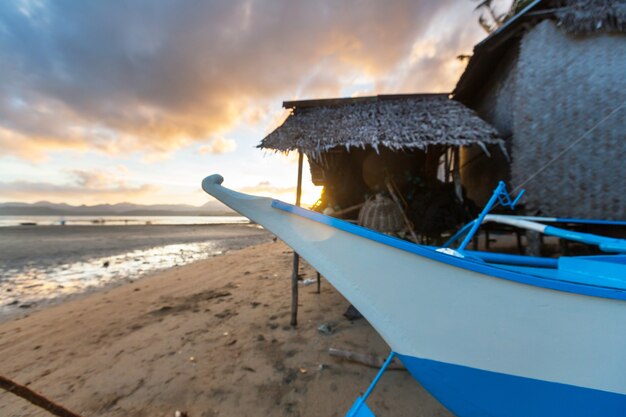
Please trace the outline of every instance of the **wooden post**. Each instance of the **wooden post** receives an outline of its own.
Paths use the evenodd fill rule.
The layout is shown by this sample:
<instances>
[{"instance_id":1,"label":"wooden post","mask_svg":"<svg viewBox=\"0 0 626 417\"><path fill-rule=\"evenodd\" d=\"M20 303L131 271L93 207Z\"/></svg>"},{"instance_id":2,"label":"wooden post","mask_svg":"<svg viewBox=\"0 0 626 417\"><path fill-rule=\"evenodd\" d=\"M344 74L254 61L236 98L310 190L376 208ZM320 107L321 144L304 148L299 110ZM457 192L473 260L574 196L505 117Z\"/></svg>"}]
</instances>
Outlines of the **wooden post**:
<instances>
[{"instance_id":1,"label":"wooden post","mask_svg":"<svg viewBox=\"0 0 626 417\"><path fill-rule=\"evenodd\" d=\"M298 298L298 286L299 264L299 254L294 251L293 267L292 272L292 292L291 315L291 326L297 326ZM295 206L301 206L302 181L303 159L303 153L299 151L298 168L297 189Z\"/></svg>"},{"instance_id":2,"label":"wooden post","mask_svg":"<svg viewBox=\"0 0 626 417\"><path fill-rule=\"evenodd\" d=\"M522 255L524 254L524 250L523 248L521 232L520 232L518 228L515 232L516 236L516 237L518 252L521 256Z\"/></svg>"},{"instance_id":3,"label":"wooden post","mask_svg":"<svg viewBox=\"0 0 626 417\"><path fill-rule=\"evenodd\" d=\"M460 169L460 148L458 147L452 151L454 152L453 156L453 170L452 174L454 185L455 193L460 202L463 203L463 196L461 180Z\"/></svg>"},{"instance_id":4,"label":"wooden post","mask_svg":"<svg viewBox=\"0 0 626 417\"><path fill-rule=\"evenodd\" d=\"M293 265L292 272L292 278L291 282L292 286L291 314L291 320L290 322L291 326L297 326L298 300L298 285L299 263L299 254L294 251Z\"/></svg>"},{"instance_id":5,"label":"wooden post","mask_svg":"<svg viewBox=\"0 0 626 417\"><path fill-rule=\"evenodd\" d=\"M319 294L321 293L321 274L318 272L316 272L317 284L317 289L316 293Z\"/></svg>"},{"instance_id":6,"label":"wooden post","mask_svg":"<svg viewBox=\"0 0 626 417\"><path fill-rule=\"evenodd\" d=\"M449 147L445 147L444 160L444 181L446 184L449 183L450 172L450 168Z\"/></svg>"}]
</instances>

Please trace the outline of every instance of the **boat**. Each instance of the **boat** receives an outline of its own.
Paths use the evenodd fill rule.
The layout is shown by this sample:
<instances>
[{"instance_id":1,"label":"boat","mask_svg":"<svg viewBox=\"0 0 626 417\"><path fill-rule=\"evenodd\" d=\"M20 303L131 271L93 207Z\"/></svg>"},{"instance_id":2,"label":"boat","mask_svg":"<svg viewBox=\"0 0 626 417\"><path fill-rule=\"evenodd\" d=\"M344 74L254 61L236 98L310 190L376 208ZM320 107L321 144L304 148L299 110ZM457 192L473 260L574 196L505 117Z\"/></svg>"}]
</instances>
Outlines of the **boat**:
<instances>
[{"instance_id":1,"label":"boat","mask_svg":"<svg viewBox=\"0 0 626 417\"><path fill-rule=\"evenodd\" d=\"M548 226L533 218L487 214L494 203L515 204L500 186L481 215L452 240L464 240L459 247L428 247L392 237L334 218L273 199L242 194L222 186L223 178L216 174L203 179L202 186L206 192L275 234L304 258L359 310L393 350L391 356L398 357L413 377L452 413L460 417L625 416L626 410L626 240L569 231L553 225L556 220L547 219ZM486 221L503 222L559 237L596 245L605 254L590 256L547 258L479 252L465 249L473 232ZM347 415L374 416L364 402L367 395L359 398Z\"/></svg>"}]
</instances>

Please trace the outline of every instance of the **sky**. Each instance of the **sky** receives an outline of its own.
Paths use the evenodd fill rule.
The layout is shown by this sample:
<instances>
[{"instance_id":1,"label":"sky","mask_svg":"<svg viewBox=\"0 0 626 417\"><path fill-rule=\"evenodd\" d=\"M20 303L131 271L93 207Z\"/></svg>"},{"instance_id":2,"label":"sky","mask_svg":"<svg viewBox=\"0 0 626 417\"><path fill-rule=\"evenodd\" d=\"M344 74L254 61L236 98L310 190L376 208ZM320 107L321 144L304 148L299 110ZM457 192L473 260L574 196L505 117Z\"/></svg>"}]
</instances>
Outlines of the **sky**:
<instances>
[{"instance_id":1,"label":"sky","mask_svg":"<svg viewBox=\"0 0 626 417\"><path fill-rule=\"evenodd\" d=\"M109 1L41 0L0 1L0 202L17 201L28 202L45 201L87 204L130 202L140 204L182 203L200 205L211 199L199 189L202 178L215 172L225 176L224 186L246 192L294 201L297 170L297 154L282 155L256 149L256 145L288 116L282 101L400 93L451 92L465 65L455 57L471 53L474 44L486 35L477 23L476 2L467 0L204 0L113 0ZM321 190L310 183L310 176L305 166L303 202L313 204Z\"/></svg>"}]
</instances>

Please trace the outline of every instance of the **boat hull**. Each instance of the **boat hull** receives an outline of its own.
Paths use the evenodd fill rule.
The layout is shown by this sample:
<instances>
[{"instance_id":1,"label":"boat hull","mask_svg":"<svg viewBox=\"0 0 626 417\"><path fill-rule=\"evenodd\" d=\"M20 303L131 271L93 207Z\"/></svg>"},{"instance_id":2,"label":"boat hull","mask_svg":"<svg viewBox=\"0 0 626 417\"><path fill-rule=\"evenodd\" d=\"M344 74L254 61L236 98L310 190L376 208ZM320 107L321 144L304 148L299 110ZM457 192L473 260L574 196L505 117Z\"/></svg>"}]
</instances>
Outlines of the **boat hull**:
<instances>
[{"instance_id":1,"label":"boat hull","mask_svg":"<svg viewBox=\"0 0 626 417\"><path fill-rule=\"evenodd\" d=\"M626 408L626 333L623 328L626 318L625 294L578 286L566 286L546 280L526 281L524 276L452 257L330 218L260 198L239 194L223 188L214 177L204 189L242 214L263 225L292 247L330 281L368 320L403 361L413 376L445 406L460 417L489 416L570 416L586 415L623 416ZM612 294L613 298L589 294ZM576 406L585 397L584 407Z\"/></svg>"},{"instance_id":2,"label":"boat hull","mask_svg":"<svg viewBox=\"0 0 626 417\"><path fill-rule=\"evenodd\" d=\"M556 416L579 417L624 415L626 408L626 396L608 392L487 371L429 360L399 355L400 359L415 379L455 415L464 417L487 416L510 417L552 417Z\"/></svg>"}]
</instances>

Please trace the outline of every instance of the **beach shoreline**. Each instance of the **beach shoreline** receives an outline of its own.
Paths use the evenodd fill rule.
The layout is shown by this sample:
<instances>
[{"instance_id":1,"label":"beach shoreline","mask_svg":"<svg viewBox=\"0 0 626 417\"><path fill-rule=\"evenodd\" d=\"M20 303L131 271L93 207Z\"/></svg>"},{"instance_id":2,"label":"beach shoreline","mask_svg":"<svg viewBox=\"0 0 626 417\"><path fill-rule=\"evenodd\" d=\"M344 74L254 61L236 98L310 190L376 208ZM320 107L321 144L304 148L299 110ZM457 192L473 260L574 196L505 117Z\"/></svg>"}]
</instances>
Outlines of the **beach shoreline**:
<instances>
[{"instance_id":1,"label":"beach shoreline","mask_svg":"<svg viewBox=\"0 0 626 417\"><path fill-rule=\"evenodd\" d=\"M217 224L213 225L89 226L63 226L11 227L0 228L0 322L29 313L35 310L140 279L153 273L270 240L273 235L253 224Z\"/></svg>"},{"instance_id":2,"label":"beach shoreline","mask_svg":"<svg viewBox=\"0 0 626 417\"><path fill-rule=\"evenodd\" d=\"M365 320L349 321L342 316L349 304L323 279L321 294L315 294L315 286L301 286L298 328L289 326L291 264L293 252L281 242L270 242L230 251L225 254L151 275L143 279L33 312L29 316L0 323L0 373L86 416L173 416L176 410L185 411L190 417L241 416L343 416L359 394L366 389L377 370L330 357L327 349L331 347L387 356L389 348ZM451 416L404 371L387 372L368 403L374 411L391 417L411 415L447 417ZM32 406L8 393L0 392L0 415L25 416L35 414ZM321 324L329 324L333 332L327 336L317 330ZM314 271L305 264L301 271L305 277L314 277Z\"/></svg>"},{"instance_id":3,"label":"beach shoreline","mask_svg":"<svg viewBox=\"0 0 626 417\"><path fill-rule=\"evenodd\" d=\"M237 247L245 237L267 233L255 224L242 224L171 225L121 225L41 226L14 226L0 228L0 264L11 266L36 259L36 263L59 263L71 258L72 261L98 256L109 256L141 248L159 246L175 243L185 243L212 240L223 240L228 246Z\"/></svg>"}]
</instances>

